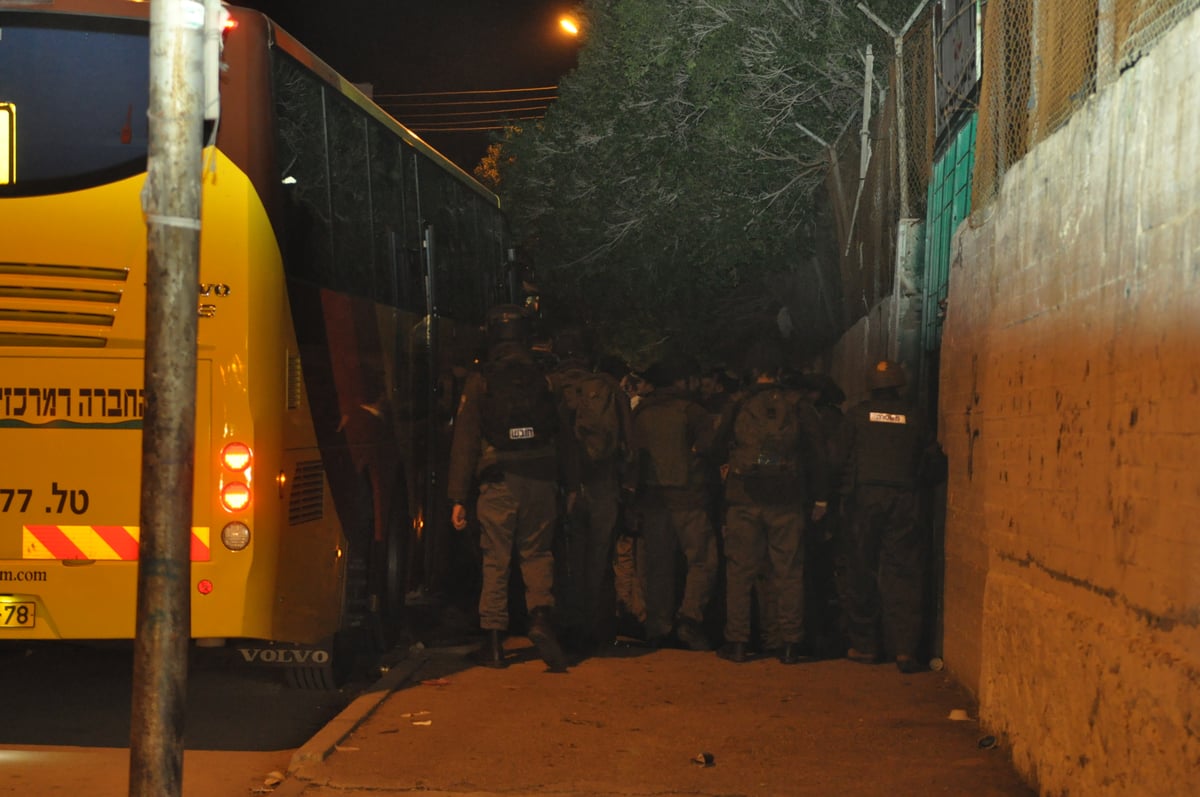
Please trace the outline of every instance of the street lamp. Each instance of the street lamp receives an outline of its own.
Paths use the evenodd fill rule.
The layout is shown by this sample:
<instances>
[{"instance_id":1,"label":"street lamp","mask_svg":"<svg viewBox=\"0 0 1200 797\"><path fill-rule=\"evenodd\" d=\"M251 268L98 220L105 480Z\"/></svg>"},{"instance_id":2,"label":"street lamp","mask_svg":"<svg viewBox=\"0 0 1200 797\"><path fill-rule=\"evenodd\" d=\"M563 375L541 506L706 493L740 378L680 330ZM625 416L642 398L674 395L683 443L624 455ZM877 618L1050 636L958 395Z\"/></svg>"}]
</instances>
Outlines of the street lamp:
<instances>
[{"instance_id":1,"label":"street lamp","mask_svg":"<svg viewBox=\"0 0 1200 797\"><path fill-rule=\"evenodd\" d=\"M559 25L561 29L569 35L574 36L579 36L579 27L577 22L573 17L564 15L559 20Z\"/></svg>"}]
</instances>

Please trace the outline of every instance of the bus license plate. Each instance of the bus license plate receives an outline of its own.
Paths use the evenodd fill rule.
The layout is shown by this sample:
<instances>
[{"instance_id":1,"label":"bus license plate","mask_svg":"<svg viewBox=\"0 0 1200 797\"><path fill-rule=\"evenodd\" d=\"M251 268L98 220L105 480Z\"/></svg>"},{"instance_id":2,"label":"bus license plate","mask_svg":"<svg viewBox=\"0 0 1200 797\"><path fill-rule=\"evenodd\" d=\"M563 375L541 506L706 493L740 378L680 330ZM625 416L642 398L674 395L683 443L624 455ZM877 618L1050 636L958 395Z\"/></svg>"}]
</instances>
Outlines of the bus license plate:
<instances>
[{"instance_id":1,"label":"bus license plate","mask_svg":"<svg viewBox=\"0 0 1200 797\"><path fill-rule=\"evenodd\" d=\"M25 628L34 627L36 621L35 602L19 602L17 603L0 603L0 628Z\"/></svg>"}]
</instances>

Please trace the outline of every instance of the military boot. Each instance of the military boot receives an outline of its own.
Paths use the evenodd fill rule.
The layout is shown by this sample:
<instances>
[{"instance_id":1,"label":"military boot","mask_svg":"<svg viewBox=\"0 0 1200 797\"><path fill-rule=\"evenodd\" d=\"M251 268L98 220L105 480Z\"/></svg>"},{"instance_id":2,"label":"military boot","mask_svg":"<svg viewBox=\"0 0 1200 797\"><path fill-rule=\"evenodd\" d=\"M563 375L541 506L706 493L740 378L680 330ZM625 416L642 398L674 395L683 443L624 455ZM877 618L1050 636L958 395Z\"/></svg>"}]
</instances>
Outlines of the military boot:
<instances>
[{"instance_id":1,"label":"military boot","mask_svg":"<svg viewBox=\"0 0 1200 797\"><path fill-rule=\"evenodd\" d=\"M532 610L528 635L543 660L551 672L567 672L567 660L557 640L551 625L549 607L538 607Z\"/></svg>"}]
</instances>

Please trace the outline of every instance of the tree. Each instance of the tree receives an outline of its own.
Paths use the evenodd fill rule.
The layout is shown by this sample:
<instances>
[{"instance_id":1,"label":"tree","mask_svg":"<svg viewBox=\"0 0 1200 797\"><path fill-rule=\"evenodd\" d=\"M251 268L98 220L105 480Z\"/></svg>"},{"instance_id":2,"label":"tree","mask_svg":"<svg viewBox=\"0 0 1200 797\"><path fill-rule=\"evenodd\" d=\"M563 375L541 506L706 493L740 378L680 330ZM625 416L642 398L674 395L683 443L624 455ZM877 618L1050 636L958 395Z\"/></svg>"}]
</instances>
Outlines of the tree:
<instances>
[{"instance_id":1,"label":"tree","mask_svg":"<svg viewBox=\"0 0 1200 797\"><path fill-rule=\"evenodd\" d=\"M780 306L789 306L796 331L815 347L836 336L839 313L826 312L839 283L835 263L816 252L813 196L828 167L827 148L862 110L862 52L869 43L879 52L891 51L881 31L848 0L591 0L585 3L586 39L576 70L562 80L557 101L539 126L509 130L496 159L500 189L515 230L536 261L550 305L593 324L612 341L620 338L627 355L653 341L681 340L700 353L721 355L721 345L771 330ZM875 1L872 10L889 22L906 19L917 0ZM809 296L801 314L779 295L780 285Z\"/></svg>"}]
</instances>

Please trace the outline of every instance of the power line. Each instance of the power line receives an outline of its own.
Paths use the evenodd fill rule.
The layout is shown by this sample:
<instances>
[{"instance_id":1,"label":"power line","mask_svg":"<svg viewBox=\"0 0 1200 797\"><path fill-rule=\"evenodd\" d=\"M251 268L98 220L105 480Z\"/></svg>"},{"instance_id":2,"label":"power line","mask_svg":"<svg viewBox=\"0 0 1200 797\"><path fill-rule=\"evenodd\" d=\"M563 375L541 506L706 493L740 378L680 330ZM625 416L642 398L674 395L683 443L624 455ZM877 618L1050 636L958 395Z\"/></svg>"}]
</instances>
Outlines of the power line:
<instances>
[{"instance_id":1,"label":"power line","mask_svg":"<svg viewBox=\"0 0 1200 797\"><path fill-rule=\"evenodd\" d=\"M542 101L551 102L556 100L557 96L522 97L506 99L488 100L467 100L440 102L399 102L380 100L378 94L375 99L376 103L384 107L410 108L421 107L454 107L477 106L494 106L521 102Z\"/></svg>"},{"instance_id":2,"label":"power line","mask_svg":"<svg viewBox=\"0 0 1200 797\"><path fill-rule=\"evenodd\" d=\"M558 85L528 87L509 89L477 90L441 91L429 92L399 93L377 93L374 97L401 98L414 97L437 96L472 95L489 94L512 93L544 91L558 91Z\"/></svg>"},{"instance_id":3,"label":"power line","mask_svg":"<svg viewBox=\"0 0 1200 797\"><path fill-rule=\"evenodd\" d=\"M376 103L393 115L415 133L471 133L503 130L515 123L542 120L550 104L558 99L557 95L527 96L534 93L557 92L557 85L508 89L472 90L400 93L377 93L372 97ZM446 108L461 110L411 112L417 109ZM509 113L542 112L536 115L508 116ZM518 94L523 96L496 98L492 95ZM453 97L480 97L481 99L449 99ZM467 110L473 106L479 106L478 110ZM513 103L527 103L517 107ZM533 102L546 104L528 105Z\"/></svg>"},{"instance_id":4,"label":"power line","mask_svg":"<svg viewBox=\"0 0 1200 797\"><path fill-rule=\"evenodd\" d=\"M455 117L478 116L482 115L495 116L497 109L485 109L487 110L453 112L404 114L404 119L433 119ZM502 109L505 112L547 111L549 105L534 105Z\"/></svg>"},{"instance_id":5,"label":"power line","mask_svg":"<svg viewBox=\"0 0 1200 797\"><path fill-rule=\"evenodd\" d=\"M531 121L544 119L544 116L526 116L503 120L479 120L475 122L466 123L474 126L460 126L464 123L447 122L443 123L434 122L411 125L405 125L411 130L418 133L427 132L462 132L496 130L504 130L514 122L521 121Z\"/></svg>"}]
</instances>

